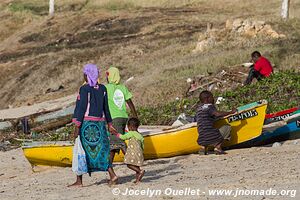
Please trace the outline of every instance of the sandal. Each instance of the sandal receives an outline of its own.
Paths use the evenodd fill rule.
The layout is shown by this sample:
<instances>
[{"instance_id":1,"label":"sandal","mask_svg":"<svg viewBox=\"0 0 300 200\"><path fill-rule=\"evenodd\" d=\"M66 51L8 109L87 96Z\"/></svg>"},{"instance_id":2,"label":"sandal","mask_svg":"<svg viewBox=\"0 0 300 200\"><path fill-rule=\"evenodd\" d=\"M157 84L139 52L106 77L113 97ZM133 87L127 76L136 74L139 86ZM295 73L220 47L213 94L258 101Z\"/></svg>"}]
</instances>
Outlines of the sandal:
<instances>
[{"instance_id":1,"label":"sandal","mask_svg":"<svg viewBox=\"0 0 300 200\"><path fill-rule=\"evenodd\" d=\"M200 149L198 153L200 154L198 155L208 155L208 147L206 146L205 145L204 149Z\"/></svg>"},{"instance_id":2,"label":"sandal","mask_svg":"<svg viewBox=\"0 0 300 200\"><path fill-rule=\"evenodd\" d=\"M214 151L216 155L226 155L227 153L225 151L221 150L215 148Z\"/></svg>"}]
</instances>

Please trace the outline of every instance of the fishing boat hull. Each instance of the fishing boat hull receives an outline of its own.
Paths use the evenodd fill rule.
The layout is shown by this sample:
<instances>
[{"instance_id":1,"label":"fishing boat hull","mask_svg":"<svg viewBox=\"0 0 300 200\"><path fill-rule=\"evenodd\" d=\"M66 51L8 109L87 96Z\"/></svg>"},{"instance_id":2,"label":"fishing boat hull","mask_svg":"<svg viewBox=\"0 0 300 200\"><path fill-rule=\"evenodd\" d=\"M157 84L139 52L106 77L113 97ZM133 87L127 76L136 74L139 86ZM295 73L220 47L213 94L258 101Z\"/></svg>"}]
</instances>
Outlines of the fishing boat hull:
<instances>
[{"instance_id":1,"label":"fishing boat hull","mask_svg":"<svg viewBox=\"0 0 300 200\"><path fill-rule=\"evenodd\" d=\"M191 123L179 128L151 133L144 134L144 159L151 159L170 157L198 152L201 147L197 144L198 134L196 123ZM237 114L228 116L216 122L215 127L219 128L224 125L230 125L232 128L232 139L224 145L228 147L251 140L251 139L259 137L261 134L268 102L264 101L248 107L244 110L242 110ZM66 166L71 166L72 160L72 144L67 144L63 145L59 144L47 145L32 145L23 146L24 155L32 165L50 165L68 167ZM124 157L125 156L121 153L116 156L114 162L122 162Z\"/></svg>"},{"instance_id":2,"label":"fishing boat hull","mask_svg":"<svg viewBox=\"0 0 300 200\"><path fill-rule=\"evenodd\" d=\"M271 114L266 115L265 124L266 126L278 123L278 124L282 123L278 127L273 130L267 130L269 129L264 130L262 134L258 137L253 139L233 146L235 148L243 148L257 146L265 145L273 143L296 138L300 138L300 109L298 108L293 108L291 109L290 109Z\"/></svg>"},{"instance_id":3,"label":"fishing boat hull","mask_svg":"<svg viewBox=\"0 0 300 200\"><path fill-rule=\"evenodd\" d=\"M276 113L266 114L265 121L264 125L265 124L268 124L274 122L281 121L297 113L298 110L299 112L299 108L295 107L296 108L293 108L277 112Z\"/></svg>"}]
</instances>

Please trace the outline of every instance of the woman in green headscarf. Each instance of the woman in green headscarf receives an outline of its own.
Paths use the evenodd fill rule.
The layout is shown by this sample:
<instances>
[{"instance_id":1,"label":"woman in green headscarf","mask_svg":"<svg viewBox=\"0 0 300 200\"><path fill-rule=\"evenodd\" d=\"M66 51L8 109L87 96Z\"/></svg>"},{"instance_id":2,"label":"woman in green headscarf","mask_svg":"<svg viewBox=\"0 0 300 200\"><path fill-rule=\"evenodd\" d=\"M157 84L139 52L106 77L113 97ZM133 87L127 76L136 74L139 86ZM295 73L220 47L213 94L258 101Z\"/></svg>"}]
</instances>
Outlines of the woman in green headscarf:
<instances>
[{"instance_id":1,"label":"woman in green headscarf","mask_svg":"<svg viewBox=\"0 0 300 200\"><path fill-rule=\"evenodd\" d=\"M137 113L134 105L132 101L132 95L129 91L126 86L120 83L120 78L121 80L120 74L118 68L114 67L110 67L106 73L107 80L108 84L106 84L107 91L108 95L108 99L109 109L111 114L113 126L120 134L124 134L126 125L128 118L126 107L126 103L131 111L133 117L137 118ZM125 142L114 135L110 134L110 161L112 164L115 154L120 152L121 149L125 155L126 150L126 146Z\"/></svg>"}]
</instances>

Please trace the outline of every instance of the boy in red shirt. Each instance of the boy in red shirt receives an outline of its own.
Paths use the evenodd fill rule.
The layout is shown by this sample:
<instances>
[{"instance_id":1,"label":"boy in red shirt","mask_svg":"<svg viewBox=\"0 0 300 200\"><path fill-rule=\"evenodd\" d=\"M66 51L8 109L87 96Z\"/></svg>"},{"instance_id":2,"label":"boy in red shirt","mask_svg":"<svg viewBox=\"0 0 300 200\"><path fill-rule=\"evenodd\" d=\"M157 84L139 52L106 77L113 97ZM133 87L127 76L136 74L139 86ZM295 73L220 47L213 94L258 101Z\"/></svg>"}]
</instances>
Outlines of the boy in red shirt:
<instances>
[{"instance_id":1,"label":"boy in red shirt","mask_svg":"<svg viewBox=\"0 0 300 200\"><path fill-rule=\"evenodd\" d=\"M252 60L254 63L255 64L251 66L250 69L248 76L244 84L245 85L247 85L251 83L254 78L256 78L259 82L262 78L269 77L273 71L273 68L269 60L262 56L261 56L260 52L256 51L255 51L251 54Z\"/></svg>"}]
</instances>

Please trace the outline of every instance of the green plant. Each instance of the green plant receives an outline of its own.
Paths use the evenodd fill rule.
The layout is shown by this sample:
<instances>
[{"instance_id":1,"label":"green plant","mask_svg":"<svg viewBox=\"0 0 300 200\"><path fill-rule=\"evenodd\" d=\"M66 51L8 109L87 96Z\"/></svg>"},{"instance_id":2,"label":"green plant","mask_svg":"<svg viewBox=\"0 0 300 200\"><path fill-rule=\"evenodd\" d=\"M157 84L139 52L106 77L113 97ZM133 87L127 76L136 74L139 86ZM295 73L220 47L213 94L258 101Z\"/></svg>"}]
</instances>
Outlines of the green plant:
<instances>
[{"instance_id":1,"label":"green plant","mask_svg":"<svg viewBox=\"0 0 300 200\"><path fill-rule=\"evenodd\" d=\"M271 113L298 106L300 101L300 73L292 70L287 71L282 71L275 73L270 77L262 80L262 81L254 83L250 85L226 91L223 93L216 93L215 96L221 96L226 100L219 105L218 106L220 110L228 110L253 102L264 99L268 100L268 113ZM198 98L192 98L188 99L183 99L180 101L174 101L165 104L152 107L143 107L139 108L139 113L142 123L151 125L153 124L170 125L176 119L179 114L183 112L191 116L195 115L197 106Z\"/></svg>"},{"instance_id":2,"label":"green plant","mask_svg":"<svg viewBox=\"0 0 300 200\"><path fill-rule=\"evenodd\" d=\"M221 95L225 100L221 106L222 109L226 109L228 110L233 107L237 107L248 103L263 99L265 99L269 102L268 107L268 112L270 113L294 107L299 106L300 98L299 92L300 84L300 73L291 70L275 73L270 77L263 80L247 86L239 88L233 91L227 91Z\"/></svg>"}]
</instances>

